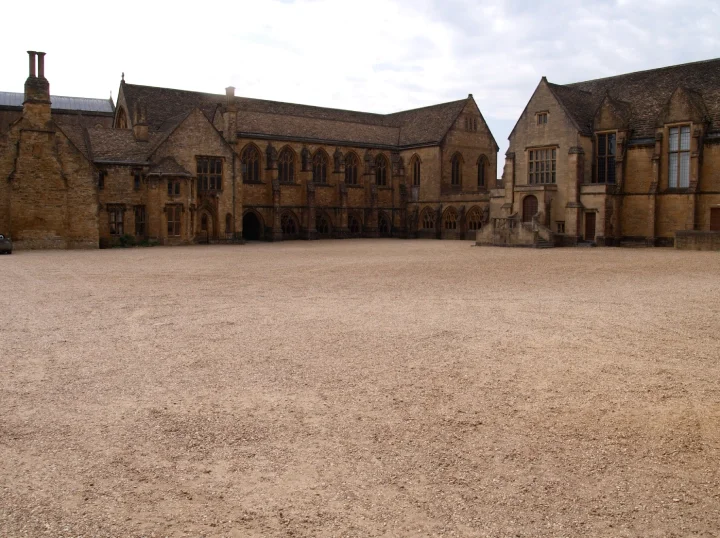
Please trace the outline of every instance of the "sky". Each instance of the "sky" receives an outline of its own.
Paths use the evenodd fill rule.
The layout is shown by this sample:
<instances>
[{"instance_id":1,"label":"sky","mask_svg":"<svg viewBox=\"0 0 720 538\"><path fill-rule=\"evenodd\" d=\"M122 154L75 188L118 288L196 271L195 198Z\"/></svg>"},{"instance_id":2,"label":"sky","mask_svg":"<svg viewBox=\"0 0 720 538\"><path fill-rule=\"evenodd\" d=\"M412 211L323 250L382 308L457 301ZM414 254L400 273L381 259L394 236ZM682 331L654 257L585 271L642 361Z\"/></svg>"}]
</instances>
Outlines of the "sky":
<instances>
[{"instance_id":1,"label":"sky","mask_svg":"<svg viewBox=\"0 0 720 538\"><path fill-rule=\"evenodd\" d=\"M720 2L702 0L526 1L405 0L251 0L187 2L68 2L14 2L2 7L7 21L0 35L0 91L21 91L28 72L27 49L46 52L46 73L52 94L102 98L117 95L122 72L129 83L223 94L226 86L235 86L236 95L346 109L387 113L461 99L472 93L500 147L497 172L501 174L509 134L542 76L561 84L665 66L720 57Z\"/></svg>"}]
</instances>

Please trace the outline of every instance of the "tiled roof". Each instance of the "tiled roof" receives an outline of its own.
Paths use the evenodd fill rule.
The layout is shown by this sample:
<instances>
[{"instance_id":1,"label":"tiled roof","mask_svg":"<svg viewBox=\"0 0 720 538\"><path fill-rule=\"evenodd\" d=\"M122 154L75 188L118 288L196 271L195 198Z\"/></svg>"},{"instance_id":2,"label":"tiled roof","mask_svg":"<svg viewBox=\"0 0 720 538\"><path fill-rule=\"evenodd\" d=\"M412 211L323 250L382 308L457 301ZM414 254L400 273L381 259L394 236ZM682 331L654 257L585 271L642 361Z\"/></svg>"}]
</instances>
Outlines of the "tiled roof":
<instances>
[{"instance_id":1,"label":"tiled roof","mask_svg":"<svg viewBox=\"0 0 720 538\"><path fill-rule=\"evenodd\" d=\"M448 131L466 103L467 99L386 115L240 97L234 97L238 111L237 130L242 133L303 139L316 139L351 144L406 146L439 143ZM151 129L160 130L167 128L168 121L198 106L211 122L216 108L225 106L227 96L164 88L142 86L123 83L122 90L128 108L132 111L138 101L146 107L146 118Z\"/></svg>"},{"instance_id":2,"label":"tiled roof","mask_svg":"<svg viewBox=\"0 0 720 538\"><path fill-rule=\"evenodd\" d=\"M158 163L151 166L148 175L167 176L177 176L190 177L193 175L183 167L172 157L169 156L164 158Z\"/></svg>"},{"instance_id":3,"label":"tiled roof","mask_svg":"<svg viewBox=\"0 0 720 538\"><path fill-rule=\"evenodd\" d=\"M565 85L550 84L551 89L583 131L589 128L592 133L592 120L605 95L622 102L628 103L630 108L630 126L633 138L653 137L655 127L666 105L677 88L689 89L697 105L707 109L712 130L720 130L720 58L706 61L683 64Z\"/></svg>"},{"instance_id":4,"label":"tiled roof","mask_svg":"<svg viewBox=\"0 0 720 538\"><path fill-rule=\"evenodd\" d=\"M134 163L145 163L153 149L157 145L158 139L165 138L165 133L150 133L149 141L145 142L136 141L131 129L115 129L99 127L93 128L85 128L81 126L60 124L59 127L88 159L94 162Z\"/></svg>"},{"instance_id":5,"label":"tiled roof","mask_svg":"<svg viewBox=\"0 0 720 538\"><path fill-rule=\"evenodd\" d=\"M111 99L102 99L75 97L57 96L51 95L51 108L55 110L61 110L100 113L114 113L114 106ZM0 106L8 106L21 108L24 100L24 94L15 92L0 92Z\"/></svg>"}]
</instances>

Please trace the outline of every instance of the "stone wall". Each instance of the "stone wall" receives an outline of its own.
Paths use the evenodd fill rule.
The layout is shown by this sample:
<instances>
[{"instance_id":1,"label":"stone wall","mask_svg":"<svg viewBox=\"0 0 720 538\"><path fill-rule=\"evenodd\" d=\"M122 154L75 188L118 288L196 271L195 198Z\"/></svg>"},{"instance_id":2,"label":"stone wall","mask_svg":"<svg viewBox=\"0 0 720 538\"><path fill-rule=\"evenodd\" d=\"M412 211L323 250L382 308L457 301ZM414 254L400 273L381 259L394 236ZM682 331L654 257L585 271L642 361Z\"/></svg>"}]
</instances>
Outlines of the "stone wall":
<instances>
[{"instance_id":1,"label":"stone wall","mask_svg":"<svg viewBox=\"0 0 720 538\"><path fill-rule=\"evenodd\" d=\"M716 251L720 251L720 232L710 231L693 231L687 230L685 231L679 231L675 233L675 248L683 250L693 250Z\"/></svg>"}]
</instances>

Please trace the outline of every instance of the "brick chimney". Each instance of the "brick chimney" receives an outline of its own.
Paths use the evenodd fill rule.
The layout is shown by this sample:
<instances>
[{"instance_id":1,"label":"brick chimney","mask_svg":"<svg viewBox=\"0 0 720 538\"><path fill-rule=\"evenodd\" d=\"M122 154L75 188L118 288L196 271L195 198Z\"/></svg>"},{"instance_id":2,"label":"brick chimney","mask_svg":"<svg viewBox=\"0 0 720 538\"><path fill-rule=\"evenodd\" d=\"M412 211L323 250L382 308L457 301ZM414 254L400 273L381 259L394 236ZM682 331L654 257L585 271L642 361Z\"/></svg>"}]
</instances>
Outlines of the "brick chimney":
<instances>
[{"instance_id":1,"label":"brick chimney","mask_svg":"<svg viewBox=\"0 0 720 538\"><path fill-rule=\"evenodd\" d=\"M36 125L45 125L51 120L49 83L44 74L44 52L28 51L29 59L29 75L25 83L25 90L23 108L23 116Z\"/></svg>"},{"instance_id":2,"label":"brick chimney","mask_svg":"<svg viewBox=\"0 0 720 538\"><path fill-rule=\"evenodd\" d=\"M226 109L224 113L224 124L223 135L228 142L232 142L236 140L237 122L237 106L235 98L235 88L231 86L226 88Z\"/></svg>"},{"instance_id":3,"label":"brick chimney","mask_svg":"<svg viewBox=\"0 0 720 538\"><path fill-rule=\"evenodd\" d=\"M149 141L149 131L146 116L146 109L144 104L137 102L135 105L133 124L133 132L134 136L137 141Z\"/></svg>"}]
</instances>

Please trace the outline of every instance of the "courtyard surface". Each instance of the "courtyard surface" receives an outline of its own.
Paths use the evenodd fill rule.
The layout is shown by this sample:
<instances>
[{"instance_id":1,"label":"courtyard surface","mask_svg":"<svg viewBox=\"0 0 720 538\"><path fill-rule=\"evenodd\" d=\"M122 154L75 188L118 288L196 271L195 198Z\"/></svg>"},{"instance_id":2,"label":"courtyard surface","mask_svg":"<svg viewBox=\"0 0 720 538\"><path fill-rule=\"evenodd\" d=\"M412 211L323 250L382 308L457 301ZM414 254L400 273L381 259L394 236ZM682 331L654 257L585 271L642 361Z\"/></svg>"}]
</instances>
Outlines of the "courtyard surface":
<instances>
[{"instance_id":1,"label":"courtyard surface","mask_svg":"<svg viewBox=\"0 0 720 538\"><path fill-rule=\"evenodd\" d=\"M291 536L667 537L720 535L720 254L659 249L501 249L448 241L351 240L69 252L22 252L0 257L0 537Z\"/></svg>"}]
</instances>

